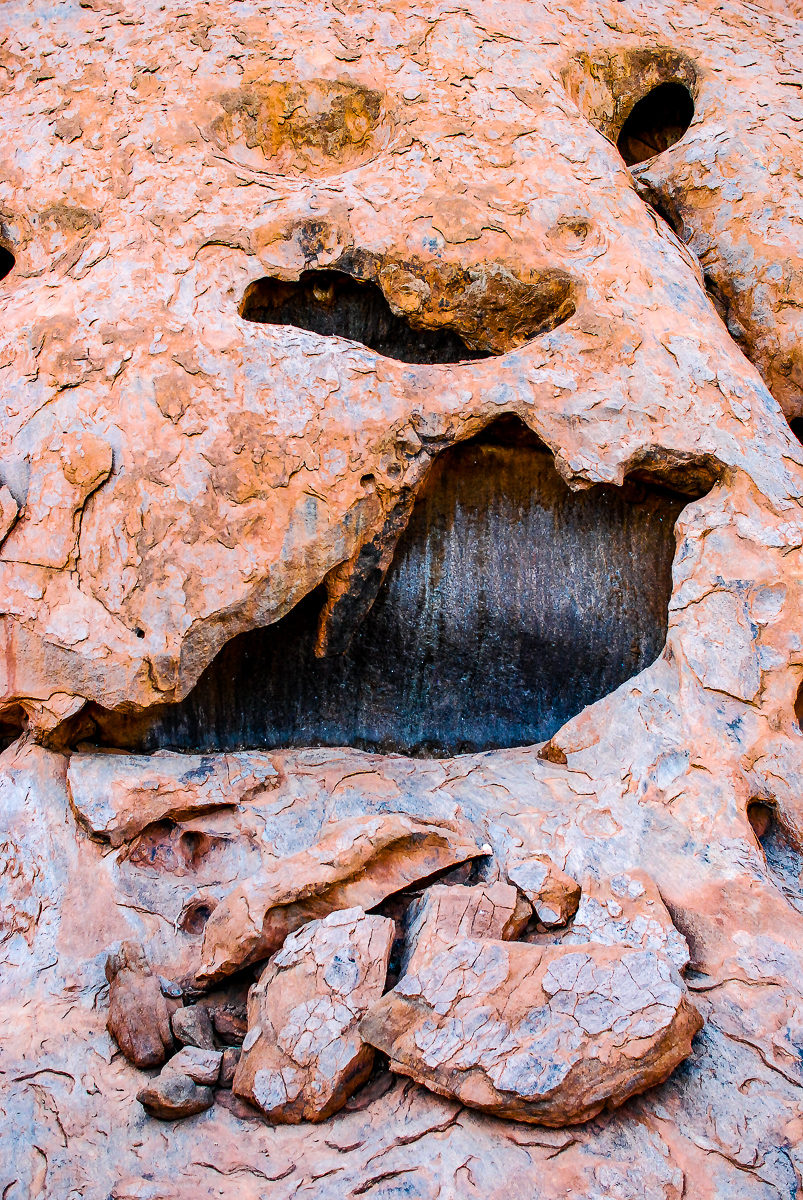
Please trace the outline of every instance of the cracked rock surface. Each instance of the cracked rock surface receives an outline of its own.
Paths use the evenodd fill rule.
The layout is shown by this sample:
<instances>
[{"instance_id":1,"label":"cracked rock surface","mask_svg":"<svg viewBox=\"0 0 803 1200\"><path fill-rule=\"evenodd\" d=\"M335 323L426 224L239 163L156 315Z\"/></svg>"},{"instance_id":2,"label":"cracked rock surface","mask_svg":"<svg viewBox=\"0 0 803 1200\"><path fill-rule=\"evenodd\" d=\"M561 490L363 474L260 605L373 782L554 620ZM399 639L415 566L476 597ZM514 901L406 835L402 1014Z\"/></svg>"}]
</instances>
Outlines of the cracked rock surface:
<instances>
[{"instance_id":1,"label":"cracked rock surface","mask_svg":"<svg viewBox=\"0 0 803 1200\"><path fill-rule=\"evenodd\" d=\"M386 918L366 915L361 908L349 908L311 922L285 940L249 994L248 1031L232 1086L234 1093L256 1105L274 1122L322 1121L338 1110L371 1072L374 1051L360 1037L359 1024L367 1009L382 995L394 933L393 923Z\"/></svg>"},{"instance_id":2,"label":"cracked rock surface","mask_svg":"<svg viewBox=\"0 0 803 1200\"><path fill-rule=\"evenodd\" d=\"M457 940L404 977L369 1013L360 1026L365 1039L388 1054L392 1068L439 1092L492 1114L559 1126L595 1117L606 1104L618 1105L632 1095L664 1080L691 1051L691 1040L704 1024L675 969L666 958L651 952L584 946L574 951L543 949L513 942Z\"/></svg>"}]
</instances>

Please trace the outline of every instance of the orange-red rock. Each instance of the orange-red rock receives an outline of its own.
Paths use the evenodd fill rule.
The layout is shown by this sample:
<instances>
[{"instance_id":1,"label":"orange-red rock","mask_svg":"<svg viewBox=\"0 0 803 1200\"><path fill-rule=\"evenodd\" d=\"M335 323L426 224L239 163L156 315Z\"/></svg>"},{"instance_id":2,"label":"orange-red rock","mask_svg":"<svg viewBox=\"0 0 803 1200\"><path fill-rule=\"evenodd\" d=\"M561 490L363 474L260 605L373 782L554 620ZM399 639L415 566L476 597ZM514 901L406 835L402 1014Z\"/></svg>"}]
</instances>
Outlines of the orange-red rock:
<instances>
[{"instance_id":1,"label":"orange-red rock","mask_svg":"<svg viewBox=\"0 0 803 1200\"><path fill-rule=\"evenodd\" d=\"M392 1068L437 1091L491 1114L556 1126L586 1120L663 1080L691 1053L691 1040L704 1024L670 960L654 953L586 945L572 951L517 943L460 939L407 975L371 1009L359 1028L365 1040L388 1054Z\"/></svg>"},{"instance_id":2,"label":"orange-red rock","mask_svg":"<svg viewBox=\"0 0 803 1200\"><path fill-rule=\"evenodd\" d=\"M52 1200L193 1200L212 1191L239 1200L405 1193L411 1197L605 1196L758 1200L797 1194L801 1176L803 742L800 730L803 454L785 419L802 413L799 198L803 13L799 0L660 1L387 6L294 0L283 6L89 0L45 8L13 0L3 6L0 213L0 735L11 746L0 758L0 1016L3 1053L0 1191ZM647 870L691 956L687 983L707 1021L683 1067L660 1086L573 1130L519 1129L399 1080L376 1080L332 1121L295 1130L247 1120L243 1108L215 1106L170 1136L135 1103L144 1078L108 1038L104 966L110 946L141 943L156 979L187 986L210 914L241 882L311 849L329 824L387 814L470 827L492 880L513 860L547 855L573 878L605 881ZM200 790L193 816L168 797L153 811L121 757L95 765L103 787L87 824L77 823L66 785L69 750L92 743L103 706L115 730L140 730L145 711L185 695L220 649L239 633L280 619L319 585L327 591L318 649L338 649L358 583L384 570L434 458L507 413L534 430L572 486L655 480L696 491L679 518L667 641L657 661L554 732L549 744L434 761L332 748L278 751L276 791L209 811ZM371 280L398 318L496 356L436 365L394 361L350 339L250 321L261 280L334 267ZM668 83L685 88L695 110L684 135L629 171L615 145L645 92ZM613 895L624 916L581 914L614 954L655 935L650 914ZM569 564L555 602L571 604L577 575ZM567 667L582 672L569 640Z\"/></svg>"},{"instance_id":3,"label":"orange-red rock","mask_svg":"<svg viewBox=\"0 0 803 1200\"><path fill-rule=\"evenodd\" d=\"M540 922L548 927L564 925L576 913L581 893L580 885L563 872L545 855L540 855L507 863L507 876L531 902Z\"/></svg>"},{"instance_id":4,"label":"orange-red rock","mask_svg":"<svg viewBox=\"0 0 803 1200\"><path fill-rule=\"evenodd\" d=\"M506 940L518 938L532 915L532 908L515 888L500 882L488 885L464 886L433 885L411 904L406 916L404 953L401 962L402 974L414 973L418 967L452 942L461 938Z\"/></svg>"},{"instance_id":5,"label":"orange-red rock","mask_svg":"<svg viewBox=\"0 0 803 1200\"><path fill-rule=\"evenodd\" d=\"M107 959L105 971L109 986L108 1030L125 1056L139 1068L159 1066L174 1046L168 1002L161 991L159 980L152 972L142 947L131 941L126 941Z\"/></svg>"},{"instance_id":6,"label":"orange-red rock","mask_svg":"<svg viewBox=\"0 0 803 1200\"><path fill-rule=\"evenodd\" d=\"M323 1121L341 1108L352 1092L369 1076L374 1052L360 1039L359 1022L369 1008L382 995L394 932L393 923L384 917L367 916L361 908L350 908L313 921L288 937L279 952L275 954L249 994L249 1027L232 1085L235 1094L259 1107L272 1122Z\"/></svg>"},{"instance_id":7,"label":"orange-red rock","mask_svg":"<svg viewBox=\"0 0 803 1200\"><path fill-rule=\"evenodd\" d=\"M471 840L469 831L427 824L393 813L385 815L344 820L323 831L322 839L312 847L257 874L231 891L211 915L204 931L200 965L195 978L206 986L245 966L270 956L284 941L287 935L308 922L337 910L355 907L372 908L387 896L433 874L478 855L481 849Z\"/></svg>"}]
</instances>

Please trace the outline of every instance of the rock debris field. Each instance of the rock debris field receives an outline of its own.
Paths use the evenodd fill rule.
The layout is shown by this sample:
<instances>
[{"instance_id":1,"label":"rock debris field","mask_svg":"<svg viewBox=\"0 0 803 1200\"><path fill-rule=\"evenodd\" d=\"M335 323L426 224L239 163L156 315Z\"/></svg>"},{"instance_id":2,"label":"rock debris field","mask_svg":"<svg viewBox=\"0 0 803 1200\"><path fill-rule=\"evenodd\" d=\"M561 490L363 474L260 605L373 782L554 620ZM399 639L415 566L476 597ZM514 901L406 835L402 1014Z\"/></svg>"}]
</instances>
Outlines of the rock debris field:
<instances>
[{"instance_id":1,"label":"rock debris field","mask_svg":"<svg viewBox=\"0 0 803 1200\"><path fill-rule=\"evenodd\" d=\"M803 1200L803 9L798 0L524 0L463 3L170 0L7 0L0 28L0 1193L8 1200Z\"/></svg>"}]
</instances>

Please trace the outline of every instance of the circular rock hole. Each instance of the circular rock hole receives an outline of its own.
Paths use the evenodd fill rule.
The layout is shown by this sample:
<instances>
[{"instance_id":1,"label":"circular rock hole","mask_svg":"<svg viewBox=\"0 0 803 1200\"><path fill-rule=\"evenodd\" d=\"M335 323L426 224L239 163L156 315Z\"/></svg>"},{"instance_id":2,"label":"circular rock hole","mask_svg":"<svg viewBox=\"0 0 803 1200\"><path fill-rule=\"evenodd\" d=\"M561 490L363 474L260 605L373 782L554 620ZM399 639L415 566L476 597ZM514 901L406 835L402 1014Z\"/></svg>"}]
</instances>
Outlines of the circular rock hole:
<instances>
[{"instance_id":1,"label":"circular rock hole","mask_svg":"<svg viewBox=\"0 0 803 1200\"><path fill-rule=\"evenodd\" d=\"M758 842L763 845L764 840L769 836L772 831L776 816L774 806L766 800L754 799L749 802L747 808L747 816L754 833Z\"/></svg>"},{"instance_id":2,"label":"circular rock hole","mask_svg":"<svg viewBox=\"0 0 803 1200\"><path fill-rule=\"evenodd\" d=\"M195 869L199 866L211 847L211 840L205 833L195 830L188 830L182 833L180 840L182 852L185 858L188 867Z\"/></svg>"},{"instance_id":3,"label":"circular rock hole","mask_svg":"<svg viewBox=\"0 0 803 1200\"><path fill-rule=\"evenodd\" d=\"M15 265L15 257L6 247L0 246L0 281L8 275Z\"/></svg>"},{"instance_id":4,"label":"circular rock hole","mask_svg":"<svg viewBox=\"0 0 803 1200\"><path fill-rule=\"evenodd\" d=\"M654 88L635 104L624 124L617 140L617 146L626 164L632 166L645 161L664 151L679 141L687 131L694 116L694 101L687 87L679 83L663 83Z\"/></svg>"},{"instance_id":5,"label":"circular rock hole","mask_svg":"<svg viewBox=\"0 0 803 1200\"><path fill-rule=\"evenodd\" d=\"M216 902L212 898L204 897L191 901L183 910L177 925L185 932L195 936L203 933L205 926L216 906Z\"/></svg>"}]
</instances>

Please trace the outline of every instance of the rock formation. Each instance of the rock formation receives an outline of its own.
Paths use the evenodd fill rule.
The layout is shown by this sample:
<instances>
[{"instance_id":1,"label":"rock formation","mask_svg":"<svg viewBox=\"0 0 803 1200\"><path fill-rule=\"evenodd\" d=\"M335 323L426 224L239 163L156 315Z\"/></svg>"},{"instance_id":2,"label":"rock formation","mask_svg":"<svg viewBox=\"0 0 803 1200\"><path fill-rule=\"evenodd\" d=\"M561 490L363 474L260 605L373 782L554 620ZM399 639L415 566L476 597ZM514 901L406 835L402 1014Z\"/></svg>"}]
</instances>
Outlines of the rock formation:
<instances>
[{"instance_id":1,"label":"rock formation","mask_svg":"<svg viewBox=\"0 0 803 1200\"><path fill-rule=\"evenodd\" d=\"M320 1121L337 1111L370 1074L374 1056L371 1047L360 1038L359 1021L383 992L393 937L393 925L387 918L367 916L360 908L350 908L308 923L297 934L291 934L260 976L249 995L249 1027L233 1082L234 1093L256 1105L274 1122Z\"/></svg>"},{"instance_id":2,"label":"rock formation","mask_svg":"<svg viewBox=\"0 0 803 1200\"><path fill-rule=\"evenodd\" d=\"M664 1080L691 1051L691 1040L704 1024L670 962L654 953L585 947L572 952L499 942L464 939L452 943L406 976L365 1018L360 1029L367 1041L388 1054L391 1068L483 1112L560 1127L596 1116L607 1103L616 1106L634 1094Z\"/></svg>"},{"instance_id":3,"label":"rock formation","mask_svg":"<svg viewBox=\"0 0 803 1200\"><path fill-rule=\"evenodd\" d=\"M0 40L3 148L0 197L0 1194L6 1200L337 1200L566 1198L759 1200L803 1195L803 376L800 208L803 28L801 0L666 0L388 5L337 1L68 0L49 8L8 0Z\"/></svg>"}]
</instances>

